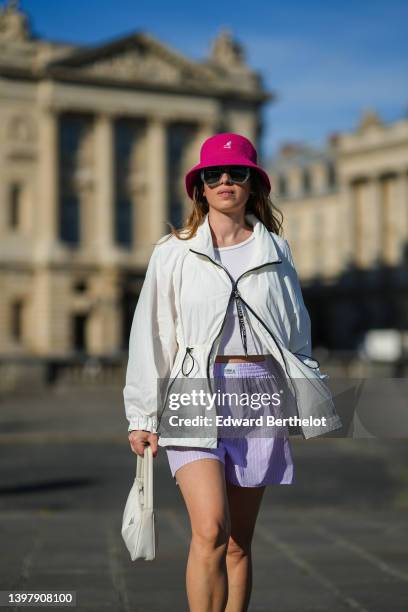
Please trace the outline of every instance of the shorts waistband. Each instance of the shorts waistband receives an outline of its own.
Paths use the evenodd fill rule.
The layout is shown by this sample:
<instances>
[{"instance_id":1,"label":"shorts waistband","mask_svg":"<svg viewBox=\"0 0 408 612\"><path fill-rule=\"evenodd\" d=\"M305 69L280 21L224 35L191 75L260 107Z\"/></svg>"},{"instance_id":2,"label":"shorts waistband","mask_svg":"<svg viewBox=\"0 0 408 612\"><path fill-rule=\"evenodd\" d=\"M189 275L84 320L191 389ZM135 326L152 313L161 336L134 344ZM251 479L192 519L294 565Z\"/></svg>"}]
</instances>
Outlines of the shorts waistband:
<instances>
[{"instance_id":1,"label":"shorts waistband","mask_svg":"<svg viewBox=\"0 0 408 612\"><path fill-rule=\"evenodd\" d=\"M238 363L245 363L250 362L248 363L257 362L262 362L266 360L264 359L270 355L251 355L244 358L245 357L240 357L241 361ZM217 363L222 362L228 362L233 358L232 356L224 355L217 355L215 359L216 364Z\"/></svg>"},{"instance_id":2,"label":"shorts waistband","mask_svg":"<svg viewBox=\"0 0 408 612\"><path fill-rule=\"evenodd\" d=\"M274 357L272 355L268 355L263 361L247 362L215 362L214 367L214 374L217 376L233 376L240 377L245 375L256 376L273 376L274 364L276 364Z\"/></svg>"}]
</instances>

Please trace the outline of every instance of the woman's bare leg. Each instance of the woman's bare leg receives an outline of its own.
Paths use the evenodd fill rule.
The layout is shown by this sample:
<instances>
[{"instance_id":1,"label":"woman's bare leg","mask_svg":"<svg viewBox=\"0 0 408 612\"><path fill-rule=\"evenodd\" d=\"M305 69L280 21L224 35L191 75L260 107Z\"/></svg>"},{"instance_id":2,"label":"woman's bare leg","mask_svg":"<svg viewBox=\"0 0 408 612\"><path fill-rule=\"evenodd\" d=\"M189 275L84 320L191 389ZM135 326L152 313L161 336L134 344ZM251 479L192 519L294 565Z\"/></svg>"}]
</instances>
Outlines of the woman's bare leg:
<instances>
[{"instance_id":1,"label":"woman's bare leg","mask_svg":"<svg viewBox=\"0 0 408 612\"><path fill-rule=\"evenodd\" d=\"M190 612L224 612L228 594L228 586L226 562L226 554L230 532L230 520L224 469L224 464L216 459L210 459L204 458L188 463L177 470L176 477L190 517L192 534L186 573L186 586Z\"/></svg>"},{"instance_id":2,"label":"woman's bare leg","mask_svg":"<svg viewBox=\"0 0 408 612\"><path fill-rule=\"evenodd\" d=\"M251 546L254 529L265 487L239 487L226 482L231 521L231 532L227 552L228 592L228 599L225 612L247 612L252 588L252 569Z\"/></svg>"}]
</instances>

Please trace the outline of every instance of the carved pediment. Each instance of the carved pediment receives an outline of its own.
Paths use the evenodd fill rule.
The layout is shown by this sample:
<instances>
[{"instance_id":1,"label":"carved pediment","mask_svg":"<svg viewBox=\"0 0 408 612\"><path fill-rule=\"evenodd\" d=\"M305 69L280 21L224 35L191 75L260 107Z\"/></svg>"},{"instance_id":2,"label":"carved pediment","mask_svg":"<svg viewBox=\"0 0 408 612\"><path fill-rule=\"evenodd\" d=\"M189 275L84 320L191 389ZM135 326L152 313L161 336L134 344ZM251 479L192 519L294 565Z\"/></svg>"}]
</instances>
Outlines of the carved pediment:
<instances>
[{"instance_id":1,"label":"carved pediment","mask_svg":"<svg viewBox=\"0 0 408 612\"><path fill-rule=\"evenodd\" d=\"M96 76L112 79L117 79L129 81L139 81L163 83L175 83L183 81L183 75L179 67L172 65L161 58L156 56L152 53L147 53L143 52L139 49L131 49L108 58L96 60L88 65L81 67L79 70L83 75Z\"/></svg>"},{"instance_id":2,"label":"carved pediment","mask_svg":"<svg viewBox=\"0 0 408 612\"><path fill-rule=\"evenodd\" d=\"M194 81L217 80L216 74L210 68L194 63L178 53L173 51L149 35L143 33L139 33L96 48L80 49L62 59L50 62L47 67L51 71L62 71L78 74L84 77L132 82L138 83L177 84Z\"/></svg>"},{"instance_id":3,"label":"carved pediment","mask_svg":"<svg viewBox=\"0 0 408 612\"><path fill-rule=\"evenodd\" d=\"M265 94L257 73L250 70L245 63L242 51L226 34L219 40L210 60L201 62L190 60L177 51L169 47L145 32L138 32L99 46L83 47L68 51L65 57L55 58L43 64L42 72L58 78L77 79L90 83L94 82L130 86L147 85L173 88L178 91L185 90L210 94L219 93L233 94L242 92L257 99L265 99ZM227 61L221 61L225 54Z\"/></svg>"}]
</instances>

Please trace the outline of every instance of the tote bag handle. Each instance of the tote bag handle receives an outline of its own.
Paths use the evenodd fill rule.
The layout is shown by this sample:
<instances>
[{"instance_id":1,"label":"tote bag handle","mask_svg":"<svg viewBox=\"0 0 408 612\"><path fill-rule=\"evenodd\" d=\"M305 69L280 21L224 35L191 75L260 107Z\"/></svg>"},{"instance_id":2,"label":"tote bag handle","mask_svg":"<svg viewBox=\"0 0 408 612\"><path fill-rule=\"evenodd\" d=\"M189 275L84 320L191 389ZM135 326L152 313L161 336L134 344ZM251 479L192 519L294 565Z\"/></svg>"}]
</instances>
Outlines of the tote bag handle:
<instances>
[{"instance_id":1,"label":"tote bag handle","mask_svg":"<svg viewBox=\"0 0 408 612\"><path fill-rule=\"evenodd\" d=\"M144 489L144 494L143 507L146 509L153 509L153 453L150 445L147 445L144 450L144 456L137 455L136 470L136 478L143 481Z\"/></svg>"}]
</instances>

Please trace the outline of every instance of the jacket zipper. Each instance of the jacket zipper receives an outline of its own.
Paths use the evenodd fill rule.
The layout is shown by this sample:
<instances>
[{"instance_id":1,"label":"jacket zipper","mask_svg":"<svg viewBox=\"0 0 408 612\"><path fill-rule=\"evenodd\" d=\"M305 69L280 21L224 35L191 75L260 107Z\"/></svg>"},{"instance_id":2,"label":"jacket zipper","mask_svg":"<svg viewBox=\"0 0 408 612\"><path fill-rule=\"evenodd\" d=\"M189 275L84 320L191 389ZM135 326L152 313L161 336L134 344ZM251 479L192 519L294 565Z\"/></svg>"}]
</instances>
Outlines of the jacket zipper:
<instances>
[{"instance_id":1,"label":"jacket zipper","mask_svg":"<svg viewBox=\"0 0 408 612\"><path fill-rule=\"evenodd\" d=\"M261 268L265 266L277 263L282 263L282 260L278 260L265 263L243 272L235 281L227 269L221 264L215 261L209 256L207 254L201 253L192 249L189 249L190 251L208 258L211 262L220 267L226 272L231 281L233 286L221 326L217 334L213 340L207 360L207 377L211 390L210 374L209 370L210 358L215 341L219 336L222 331L225 321L231 298L235 296L238 306L238 300L241 300L264 326L273 339L282 357L285 366L286 372L289 376L286 366L286 362L279 344L272 333L266 325L247 303L243 299L238 290L237 285L242 276L248 273Z\"/></svg>"},{"instance_id":2,"label":"jacket zipper","mask_svg":"<svg viewBox=\"0 0 408 612\"><path fill-rule=\"evenodd\" d=\"M240 297L239 293L237 289L235 289L234 294L238 316L239 324L240 328L240 332L242 343L244 348L245 356L248 356L247 348L246 329L245 325L244 318L240 302Z\"/></svg>"}]
</instances>

